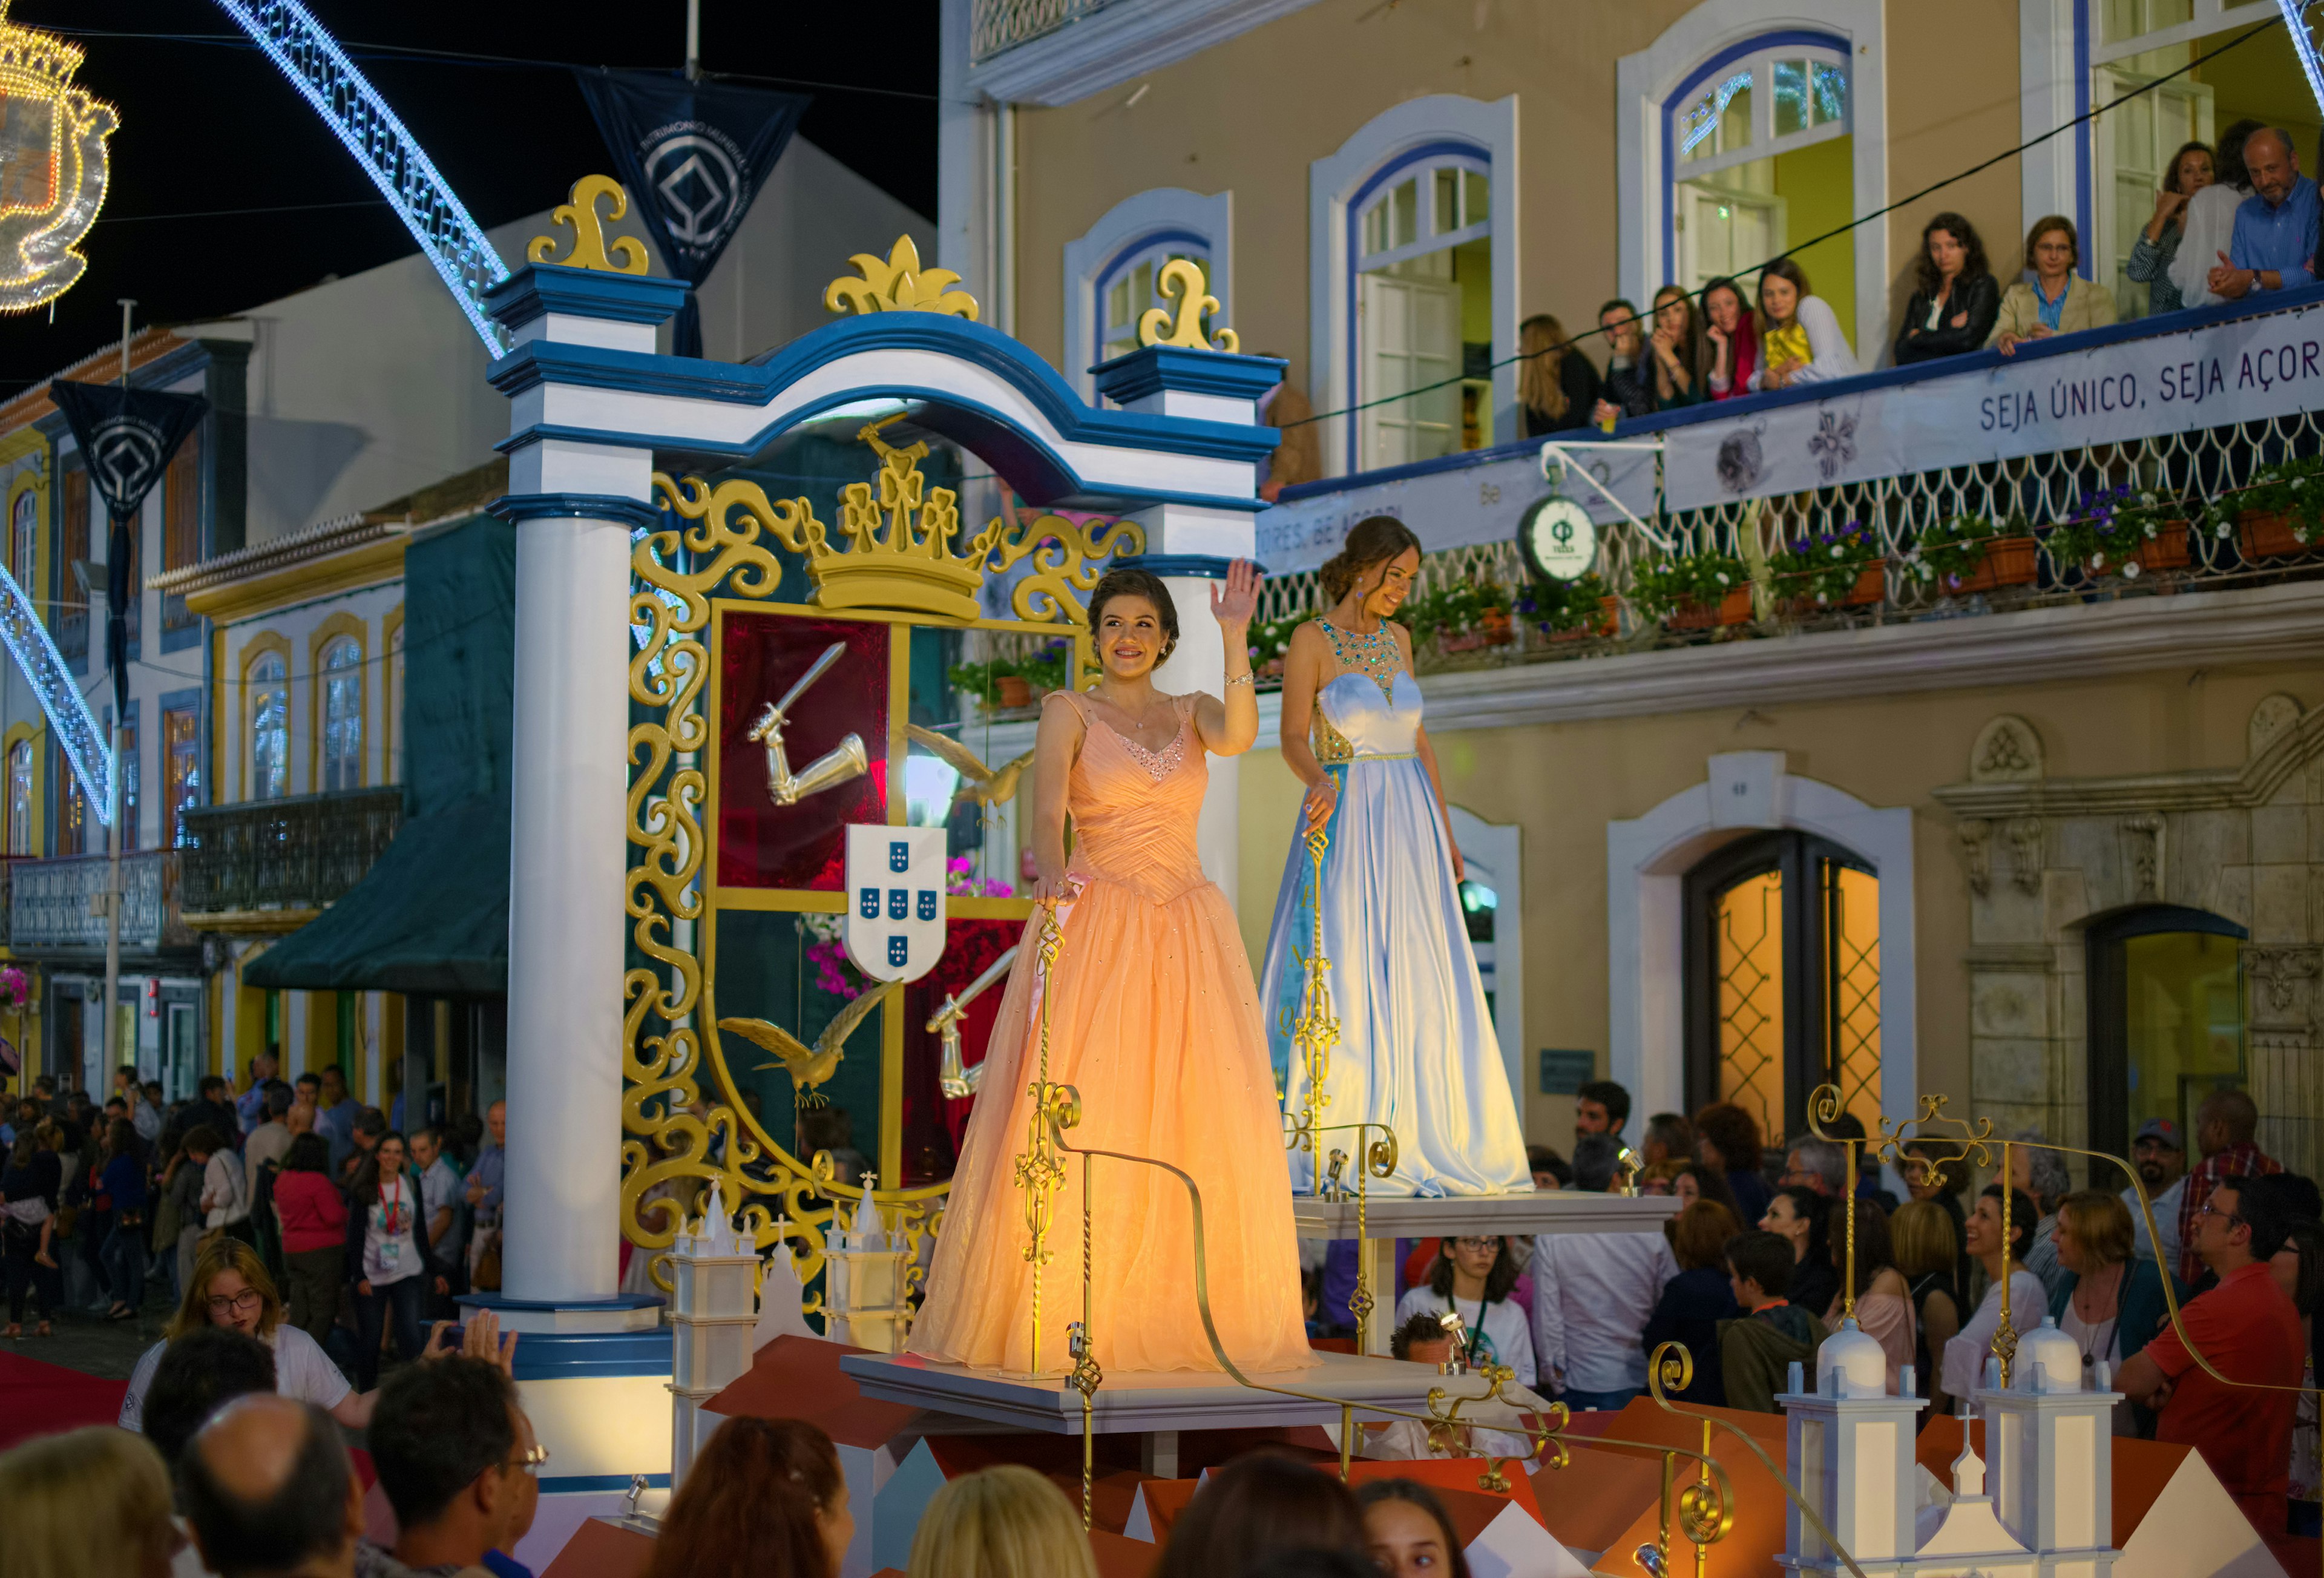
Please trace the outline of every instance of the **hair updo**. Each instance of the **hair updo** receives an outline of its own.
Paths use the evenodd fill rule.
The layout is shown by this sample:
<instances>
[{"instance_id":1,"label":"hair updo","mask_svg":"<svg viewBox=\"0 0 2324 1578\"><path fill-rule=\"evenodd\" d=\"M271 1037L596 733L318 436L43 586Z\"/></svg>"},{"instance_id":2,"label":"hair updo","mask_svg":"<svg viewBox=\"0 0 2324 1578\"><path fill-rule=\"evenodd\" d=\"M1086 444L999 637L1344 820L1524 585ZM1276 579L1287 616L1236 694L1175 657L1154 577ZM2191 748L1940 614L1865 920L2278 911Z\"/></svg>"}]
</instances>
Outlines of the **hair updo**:
<instances>
[{"instance_id":1,"label":"hair updo","mask_svg":"<svg viewBox=\"0 0 2324 1578\"><path fill-rule=\"evenodd\" d=\"M1336 604L1355 586L1365 572L1408 549L1419 550L1421 543L1410 528L1397 517L1382 514L1367 517L1350 530L1341 552L1320 568L1319 573L1327 604Z\"/></svg>"},{"instance_id":2,"label":"hair updo","mask_svg":"<svg viewBox=\"0 0 2324 1578\"><path fill-rule=\"evenodd\" d=\"M1179 640L1179 622L1174 601L1161 578L1147 569L1134 566L1122 566L1107 570L1092 592L1088 610L1088 625L1094 641L1106 603L1121 596L1138 596L1149 602L1157 612L1164 636L1164 644L1156 666L1169 660Z\"/></svg>"}]
</instances>

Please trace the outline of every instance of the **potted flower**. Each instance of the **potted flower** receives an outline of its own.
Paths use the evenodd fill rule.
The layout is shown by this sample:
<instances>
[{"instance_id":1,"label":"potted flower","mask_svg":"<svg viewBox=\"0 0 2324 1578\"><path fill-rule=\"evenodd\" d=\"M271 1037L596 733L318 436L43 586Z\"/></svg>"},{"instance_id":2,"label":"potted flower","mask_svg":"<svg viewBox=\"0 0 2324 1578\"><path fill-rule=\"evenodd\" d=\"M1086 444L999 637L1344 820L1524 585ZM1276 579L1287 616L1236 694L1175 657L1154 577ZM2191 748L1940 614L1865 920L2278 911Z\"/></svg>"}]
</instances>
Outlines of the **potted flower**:
<instances>
[{"instance_id":1,"label":"potted flower","mask_svg":"<svg viewBox=\"0 0 2324 1578\"><path fill-rule=\"evenodd\" d=\"M1769 567L1778 583L1784 586L1790 607L1795 612L1876 604L1885 599L1885 562L1877 533L1863 523L1852 521L1840 530L1803 535L1790 541L1770 557Z\"/></svg>"},{"instance_id":2,"label":"potted flower","mask_svg":"<svg viewBox=\"0 0 2324 1578\"><path fill-rule=\"evenodd\" d=\"M2088 576L2114 575L2135 580L2146 572L2185 568L2190 560L2186 505L2174 496L2127 484L2087 494L2078 500L2074 517L2052 528L2044 542L2053 564L2061 569L2079 565Z\"/></svg>"},{"instance_id":3,"label":"potted flower","mask_svg":"<svg viewBox=\"0 0 2324 1578\"><path fill-rule=\"evenodd\" d=\"M2013 512L2006 523L1997 523L1988 517L1962 514L1937 520L1923 528L1905 559L1905 573L1923 584L1932 584L1941 596L1966 595L2000 586L2033 584L2038 575L2038 543L2022 512Z\"/></svg>"},{"instance_id":4,"label":"potted flower","mask_svg":"<svg viewBox=\"0 0 2324 1578\"><path fill-rule=\"evenodd\" d=\"M1015 669L1029 692L1027 702L1018 705L1028 705L1050 691L1066 687L1071 683L1072 649L1069 641L1050 641L1019 660Z\"/></svg>"},{"instance_id":5,"label":"potted flower","mask_svg":"<svg viewBox=\"0 0 2324 1578\"><path fill-rule=\"evenodd\" d=\"M1440 595L1443 600L1439 642L1441 650L1448 654L1507 643L1512 637L1509 588L1492 579L1450 584Z\"/></svg>"},{"instance_id":6,"label":"potted flower","mask_svg":"<svg viewBox=\"0 0 2324 1578\"><path fill-rule=\"evenodd\" d=\"M1592 570L1571 581L1536 581L1517 595L1514 610L1555 643L1596 636L1610 636L1616 633L1619 599L1610 595L1599 573Z\"/></svg>"},{"instance_id":7,"label":"potted flower","mask_svg":"<svg viewBox=\"0 0 2324 1578\"><path fill-rule=\"evenodd\" d=\"M986 662L954 664L947 671L948 681L955 689L974 697L987 711L1029 706L1034 697L1017 663L1003 658Z\"/></svg>"},{"instance_id":8,"label":"potted flower","mask_svg":"<svg viewBox=\"0 0 2324 1578\"><path fill-rule=\"evenodd\" d=\"M2226 539L2233 531L2242 557L2247 560L2304 554L2324 536L2324 457L2306 457L2264 466L2245 487L2213 500L2203 524L2215 539Z\"/></svg>"},{"instance_id":9,"label":"potted flower","mask_svg":"<svg viewBox=\"0 0 2324 1578\"><path fill-rule=\"evenodd\" d=\"M1669 631L1686 631L1748 622L1752 616L1751 591L1748 574L1738 558L1711 551L1640 564L1632 569L1630 600L1642 616L1658 621Z\"/></svg>"}]
</instances>

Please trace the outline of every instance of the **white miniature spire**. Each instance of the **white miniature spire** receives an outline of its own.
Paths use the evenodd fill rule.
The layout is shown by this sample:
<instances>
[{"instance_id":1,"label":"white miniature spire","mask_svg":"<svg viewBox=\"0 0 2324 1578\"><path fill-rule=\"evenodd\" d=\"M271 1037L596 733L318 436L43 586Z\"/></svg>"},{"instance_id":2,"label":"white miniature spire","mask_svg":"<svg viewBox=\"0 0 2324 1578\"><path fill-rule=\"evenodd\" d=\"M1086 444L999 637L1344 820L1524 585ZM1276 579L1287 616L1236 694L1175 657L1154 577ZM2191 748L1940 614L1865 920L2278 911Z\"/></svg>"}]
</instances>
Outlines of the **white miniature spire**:
<instances>
[{"instance_id":1,"label":"white miniature spire","mask_svg":"<svg viewBox=\"0 0 2324 1578\"><path fill-rule=\"evenodd\" d=\"M802 1290L788 1242L789 1225L786 1218L777 1218L773 1254L765 1264L761 1276L759 1315L750 1343L754 1353L777 1337L787 1334L809 1337L816 1335L804 1317Z\"/></svg>"},{"instance_id":2,"label":"white miniature spire","mask_svg":"<svg viewBox=\"0 0 2324 1578\"><path fill-rule=\"evenodd\" d=\"M865 1173L863 1183L863 1194L854 1216L847 1247L853 1250L877 1251L885 1250L888 1247L881 1218L872 1195L879 1186L876 1170Z\"/></svg>"},{"instance_id":3,"label":"white miniature spire","mask_svg":"<svg viewBox=\"0 0 2324 1578\"><path fill-rule=\"evenodd\" d=\"M1965 1421L1961 1450L1951 1465L1956 1498L1981 1497L1985 1495L1985 1464L1972 1447Z\"/></svg>"}]
</instances>

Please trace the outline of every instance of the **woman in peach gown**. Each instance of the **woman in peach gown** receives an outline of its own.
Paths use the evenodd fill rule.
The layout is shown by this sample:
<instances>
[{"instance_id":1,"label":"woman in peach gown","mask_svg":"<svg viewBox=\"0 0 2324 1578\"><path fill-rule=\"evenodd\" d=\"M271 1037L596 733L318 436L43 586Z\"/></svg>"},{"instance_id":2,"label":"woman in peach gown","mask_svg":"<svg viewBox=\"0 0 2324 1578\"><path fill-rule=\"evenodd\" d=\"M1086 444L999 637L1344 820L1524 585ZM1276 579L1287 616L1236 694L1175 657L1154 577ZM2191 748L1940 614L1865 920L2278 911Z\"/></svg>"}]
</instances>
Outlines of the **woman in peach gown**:
<instances>
[{"instance_id":1,"label":"woman in peach gown","mask_svg":"<svg viewBox=\"0 0 2324 1578\"><path fill-rule=\"evenodd\" d=\"M1089 615L1102 678L1089 693L1047 696L1037 738L1034 834L1038 901L1056 905L1063 938L1049 991L1049 1077L1079 1091L1083 1116L1066 1143L1166 1161L1190 1175L1202 1193L1208 1292L1220 1341L1235 1365L1252 1373L1308 1365L1284 1145L1258 997L1233 909L1200 868L1194 835L1206 782L1205 753L1239 754L1256 740L1258 722L1245 640L1259 577L1240 560L1211 600L1226 646L1225 698L1161 694L1150 676L1177 641L1176 612L1161 581L1143 569L1111 571L1093 592ZM1026 1145L1039 1054L1038 913L1030 921L998 1016L910 1351L935 1360L1016 1373L1067 1370L1065 1324L1082 1319L1082 1158L1068 1157L1049 1234L1038 1365L1031 1350L1029 1229L1014 1162ZM1094 1179L1092 1333L1096 1358L1111 1377L1142 1371L1218 1370L1196 1308L1194 1223L1180 1181L1158 1168L1100 1159ZM1076 834L1070 863L1063 842L1068 810Z\"/></svg>"}]
</instances>

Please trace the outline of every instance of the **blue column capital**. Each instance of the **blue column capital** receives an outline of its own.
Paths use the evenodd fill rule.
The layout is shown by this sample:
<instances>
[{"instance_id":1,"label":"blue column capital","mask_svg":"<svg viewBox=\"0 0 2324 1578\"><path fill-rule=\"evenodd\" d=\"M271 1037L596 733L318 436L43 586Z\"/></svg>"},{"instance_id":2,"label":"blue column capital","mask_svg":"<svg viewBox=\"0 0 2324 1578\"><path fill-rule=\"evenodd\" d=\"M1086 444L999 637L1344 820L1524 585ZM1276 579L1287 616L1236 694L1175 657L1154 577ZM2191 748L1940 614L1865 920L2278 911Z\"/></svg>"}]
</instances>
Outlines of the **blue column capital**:
<instances>
[{"instance_id":1,"label":"blue column capital","mask_svg":"<svg viewBox=\"0 0 2324 1578\"><path fill-rule=\"evenodd\" d=\"M681 280L548 263L528 263L484 294L484 308L510 333L550 313L652 327L674 317L692 288Z\"/></svg>"},{"instance_id":2,"label":"blue column capital","mask_svg":"<svg viewBox=\"0 0 2324 1578\"><path fill-rule=\"evenodd\" d=\"M619 521L632 527L659 528L665 512L656 504L622 495L566 493L538 493L501 495L484 507L486 512L514 524L534 519L564 518Z\"/></svg>"},{"instance_id":3,"label":"blue column capital","mask_svg":"<svg viewBox=\"0 0 2324 1578\"><path fill-rule=\"evenodd\" d=\"M1286 363L1278 358L1226 353L1157 344L1128 353L1091 368L1100 394L1125 406L1163 392L1176 392L1257 401L1281 381Z\"/></svg>"}]
</instances>

